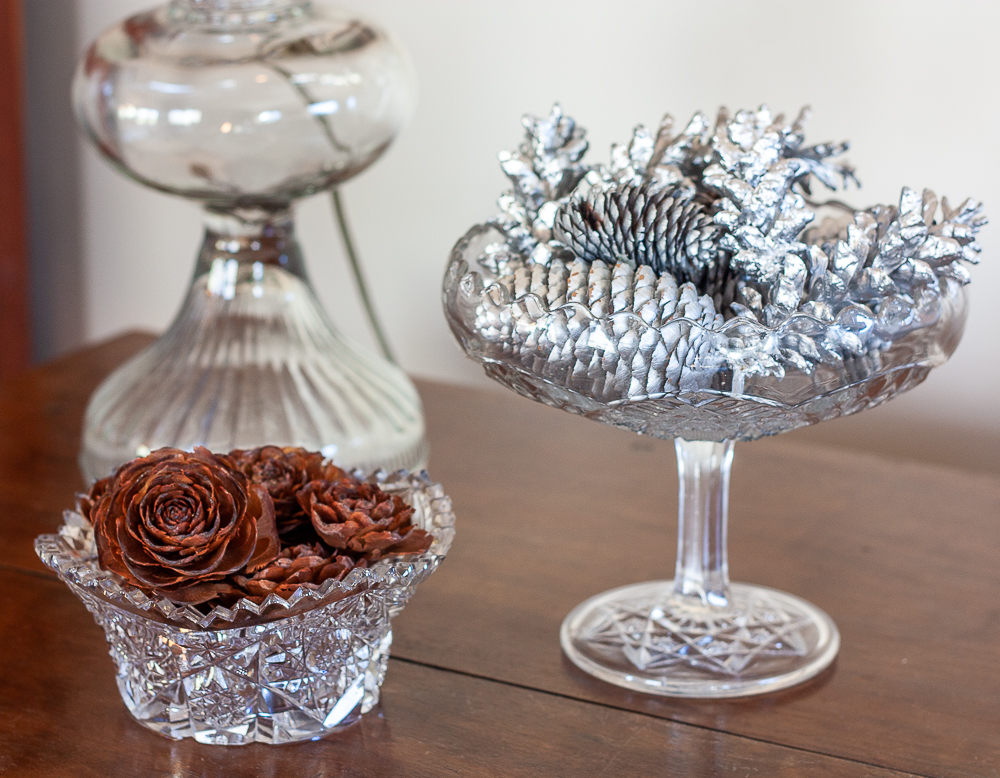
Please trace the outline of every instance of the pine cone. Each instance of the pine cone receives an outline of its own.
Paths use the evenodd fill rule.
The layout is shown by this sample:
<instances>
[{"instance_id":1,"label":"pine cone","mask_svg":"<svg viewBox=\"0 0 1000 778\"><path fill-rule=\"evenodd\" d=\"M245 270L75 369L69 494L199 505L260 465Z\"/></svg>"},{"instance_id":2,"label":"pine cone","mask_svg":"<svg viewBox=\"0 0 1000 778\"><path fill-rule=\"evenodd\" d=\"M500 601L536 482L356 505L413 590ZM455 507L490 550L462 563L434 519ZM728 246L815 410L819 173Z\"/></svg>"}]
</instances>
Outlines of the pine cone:
<instances>
[{"instance_id":1,"label":"pine cone","mask_svg":"<svg viewBox=\"0 0 1000 778\"><path fill-rule=\"evenodd\" d=\"M114 477L108 477L95 481L87 494L78 493L76 496L76 512L93 525L91 514L93 510L112 483Z\"/></svg>"},{"instance_id":2,"label":"pine cone","mask_svg":"<svg viewBox=\"0 0 1000 778\"><path fill-rule=\"evenodd\" d=\"M715 373L716 362L708 352L711 339L702 330L717 330L724 321L711 297L700 295L691 282L678 286L671 274L655 275L647 265L634 270L626 262L609 267L602 259L588 263L578 257L569 266L555 258L547 268L518 259L508 261L496 283L497 293L485 295L476 313L475 328L490 344L489 357L501 361L516 360L530 372L603 400L650 395L700 386ZM609 319L614 314L631 310L648 328L626 317ZM520 298L529 293L549 306L532 305ZM685 324L668 326L679 318L696 322L702 329ZM558 308L565 303L577 303L587 311ZM608 351L608 341L617 345Z\"/></svg>"},{"instance_id":3,"label":"pine cone","mask_svg":"<svg viewBox=\"0 0 1000 778\"><path fill-rule=\"evenodd\" d=\"M728 274L728 254L718 248L723 229L714 223L714 203L704 195L693 196L684 188L668 188L655 191L647 184L638 185L626 184L609 191L592 190L585 198L572 200L561 206L555 218L553 238L570 247L581 259L590 262L599 259L610 264L625 262L634 267L647 264L658 274L671 273L679 284L690 282L703 294L714 296L726 285Z\"/></svg>"},{"instance_id":4,"label":"pine cone","mask_svg":"<svg viewBox=\"0 0 1000 778\"><path fill-rule=\"evenodd\" d=\"M245 596L258 603L272 593L287 599L300 587L315 589L328 579L342 580L355 566L366 567L365 560L356 561L348 555L340 555L318 543L297 545L283 549L278 556L251 577L236 574L232 580Z\"/></svg>"},{"instance_id":5,"label":"pine cone","mask_svg":"<svg viewBox=\"0 0 1000 778\"><path fill-rule=\"evenodd\" d=\"M311 481L317 480L335 482L348 478L347 472L326 461L321 453L293 447L264 446L248 450L233 450L228 456L235 468L243 473L251 482L265 487L273 500L278 533L284 538L309 525L309 516L301 507L295 494Z\"/></svg>"},{"instance_id":6,"label":"pine cone","mask_svg":"<svg viewBox=\"0 0 1000 778\"><path fill-rule=\"evenodd\" d=\"M109 484L99 481L91 492L89 513L94 529L100 567L120 575L130 584L178 603L200 604L230 589L224 578L239 571L257 571L277 555L279 547L271 499L263 486L251 484L241 472L232 470L229 461L198 446L193 453L164 448L119 467Z\"/></svg>"},{"instance_id":7,"label":"pine cone","mask_svg":"<svg viewBox=\"0 0 1000 778\"><path fill-rule=\"evenodd\" d=\"M314 481L299 491L298 498L301 506L311 517L313 527L326 544L336 549L351 551L372 563L389 554L415 553L427 550L434 540L429 533L412 525L411 520L413 509L397 496L390 496L373 484L347 481L336 483Z\"/></svg>"},{"instance_id":8,"label":"pine cone","mask_svg":"<svg viewBox=\"0 0 1000 778\"><path fill-rule=\"evenodd\" d=\"M986 222L980 203L969 199L954 209L928 191L903 190L898 204L857 211L831 200L852 213L842 223L807 229L818 207L806 199L812 178L835 190L857 180L852 167L832 160L848 149L847 143L803 146L807 108L790 124L762 105L758 111L719 112L714 129L700 112L679 135L671 138L672 118L666 116L655 136L640 125L627 145L613 145L610 164L591 167L584 178L559 179L556 188L546 177L564 170L546 155L573 149L574 176L582 171L582 130L556 110L549 121L525 120L534 145L519 157L501 155L501 163L517 189L498 201L504 214L491 222L502 238L485 244L477 261L493 275L477 305L473 328L486 344L492 374L510 366L604 402L712 387L726 364L737 374L778 375L786 366L809 375L819 363L834 365L883 348L898 336L938 320L945 284L970 282L963 262L975 263L981 250L975 235ZM800 332L800 323L791 323L773 338L758 339L733 326L728 346L715 336L734 317L778 329L798 313L813 317L826 325L822 339ZM455 249L464 254L471 245L463 240ZM464 345L468 334L451 325ZM522 394L535 391L525 382Z\"/></svg>"}]
</instances>

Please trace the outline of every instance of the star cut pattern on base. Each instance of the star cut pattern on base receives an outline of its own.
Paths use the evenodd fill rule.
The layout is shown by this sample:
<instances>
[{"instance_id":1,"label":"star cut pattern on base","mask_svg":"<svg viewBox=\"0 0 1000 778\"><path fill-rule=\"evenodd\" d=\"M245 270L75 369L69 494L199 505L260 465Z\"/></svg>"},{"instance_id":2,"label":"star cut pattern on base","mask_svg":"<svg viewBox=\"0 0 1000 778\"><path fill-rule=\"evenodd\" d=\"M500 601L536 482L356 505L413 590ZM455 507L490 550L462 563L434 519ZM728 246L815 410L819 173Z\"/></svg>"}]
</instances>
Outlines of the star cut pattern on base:
<instances>
[{"instance_id":1,"label":"star cut pattern on base","mask_svg":"<svg viewBox=\"0 0 1000 778\"><path fill-rule=\"evenodd\" d=\"M602 606L599 616L579 638L613 659L623 656L645 675L667 674L678 667L695 669L729 677L737 677L756 661L769 658L805 656L810 648L802 631L813 627L808 615L758 594L745 600L735 600L727 610L688 605L678 598L651 597Z\"/></svg>"}]
</instances>

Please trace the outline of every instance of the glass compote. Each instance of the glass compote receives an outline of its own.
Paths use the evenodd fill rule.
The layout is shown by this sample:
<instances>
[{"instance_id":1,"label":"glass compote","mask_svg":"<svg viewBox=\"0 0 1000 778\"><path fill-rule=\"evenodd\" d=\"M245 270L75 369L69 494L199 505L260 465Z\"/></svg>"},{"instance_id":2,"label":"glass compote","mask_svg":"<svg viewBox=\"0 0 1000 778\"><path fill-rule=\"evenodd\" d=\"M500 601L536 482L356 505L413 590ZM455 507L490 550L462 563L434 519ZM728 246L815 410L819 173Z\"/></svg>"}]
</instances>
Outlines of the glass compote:
<instances>
[{"instance_id":1,"label":"glass compote","mask_svg":"<svg viewBox=\"0 0 1000 778\"><path fill-rule=\"evenodd\" d=\"M792 122L762 106L756 111L718 112L714 125L699 111L679 133L667 114L654 134L639 124L628 144L614 144L609 164L585 164L586 132L556 104L548 117L524 116L525 138L517 150L501 152L498 159L513 188L499 197L500 214L469 231L453 249L444 280L445 315L464 350L497 381L536 401L637 433L675 440L680 483L677 562L674 579L627 586L595 596L572 611L561 626L562 648L578 667L606 681L643 692L688 697L733 697L777 690L806 680L830 665L839 647L839 633L828 615L798 597L760 586L729 582L727 559L728 488L734 441L749 441L873 407L918 384L956 349L965 321L966 264L978 261L977 232L986 221L981 204L969 198L955 208L929 190L903 189L898 203L857 210L839 201L812 202L812 184L835 188L856 181L851 166L833 161L848 144L804 145L807 108Z\"/></svg>"},{"instance_id":2,"label":"glass compote","mask_svg":"<svg viewBox=\"0 0 1000 778\"><path fill-rule=\"evenodd\" d=\"M489 249L503 239L494 227L482 224L465 235L453 250L444 281L444 304L449 323L467 355L481 363L489 377L533 400L607 424L675 442L679 480L678 546L674 579L635 584L602 593L575 607L562 624L561 643L566 655L583 670L606 681L643 692L686 697L734 697L777 690L804 681L830 665L839 648L839 633L825 612L796 596L765 587L729 581L727 558L728 491L734 441L749 441L871 408L922 382L933 368L945 362L959 342L965 320L966 298L962 285L945 279L937 319L894 340L889 347L833 365L820 364L810 373L788 368L779 376L748 360L741 371L737 352L769 337L777 340L806 332L820 341L843 323L824 323L808 315L794 316L777 329L736 319L721 331L711 331L688 319L673 319L673 333L658 332L628 310L595 318L587 307L572 302L552 307L532 293L518 298L525 314L511 328L536 327L535 347L513 352L509 344L482 323L499 302L516 304L490 270ZM573 320L592 333L590 342L604 359L629 360L639 340L669 337L699 345L700 354L688 363L701 377L686 388L645 394L628 393L632 375L612 368L600 378L574 369L580 363L546 339L546 334Z\"/></svg>"},{"instance_id":3,"label":"glass compote","mask_svg":"<svg viewBox=\"0 0 1000 778\"><path fill-rule=\"evenodd\" d=\"M111 375L94 393L86 414L80 465L88 479L103 477L121 463L165 445L186 449L200 444L218 452L270 443L321 450L345 467L420 468L426 457L423 420L416 390L400 368L347 342L330 323L310 285L294 231L291 207L294 200L330 189L365 169L385 151L413 109L415 83L407 55L385 31L351 14L301 0L173 0L169 4L132 17L102 33L83 55L74 83L74 102L79 122L101 153L121 172L146 186L205 204L205 232L191 285L179 314L163 336Z\"/></svg>"}]
</instances>

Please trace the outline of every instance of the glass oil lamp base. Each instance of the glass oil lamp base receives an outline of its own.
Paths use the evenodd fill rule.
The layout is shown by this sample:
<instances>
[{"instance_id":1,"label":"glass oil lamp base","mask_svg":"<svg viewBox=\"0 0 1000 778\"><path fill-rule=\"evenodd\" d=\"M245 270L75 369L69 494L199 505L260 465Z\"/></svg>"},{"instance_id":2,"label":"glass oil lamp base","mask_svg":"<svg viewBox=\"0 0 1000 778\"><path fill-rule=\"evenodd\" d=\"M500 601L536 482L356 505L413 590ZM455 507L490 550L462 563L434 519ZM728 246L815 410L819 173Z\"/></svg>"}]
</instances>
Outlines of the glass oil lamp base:
<instances>
[{"instance_id":1,"label":"glass oil lamp base","mask_svg":"<svg viewBox=\"0 0 1000 778\"><path fill-rule=\"evenodd\" d=\"M415 86L409 58L387 33L350 13L306 0L174 0L113 25L95 40L80 61L73 86L75 112L86 134L118 170L140 184L205 205L205 233L190 287L179 313L164 335L106 379L92 397L85 416L80 464L87 481L104 477L126 461L163 446L224 451L270 444L319 450L345 468L419 470L427 463L424 424L417 391L399 367L348 342L329 321L309 282L292 223L292 203L337 186L361 172L386 150L412 111ZM138 245L134 259L143 262L146 249Z\"/></svg>"},{"instance_id":2,"label":"glass oil lamp base","mask_svg":"<svg viewBox=\"0 0 1000 778\"><path fill-rule=\"evenodd\" d=\"M823 671L835 658L840 643L838 630L828 615L804 600L770 588L737 583L730 584L727 604L705 604L699 597L678 595L671 580L630 585L601 593L580 604L564 620L561 630L562 651L582 670L609 683L650 694L697 698L727 698L772 692L798 684Z\"/></svg>"},{"instance_id":3,"label":"glass oil lamp base","mask_svg":"<svg viewBox=\"0 0 1000 778\"><path fill-rule=\"evenodd\" d=\"M340 466L370 471L378 468L419 470L426 465L427 447L419 396L404 371L375 354L358 349L341 336L327 317L308 282L289 210L206 211L206 229L192 284L179 315L164 335L113 373L95 392L86 411L80 464L88 482L108 475L124 462L164 446L189 450L198 445L222 452L267 444L302 447L323 452Z\"/></svg>"}]
</instances>

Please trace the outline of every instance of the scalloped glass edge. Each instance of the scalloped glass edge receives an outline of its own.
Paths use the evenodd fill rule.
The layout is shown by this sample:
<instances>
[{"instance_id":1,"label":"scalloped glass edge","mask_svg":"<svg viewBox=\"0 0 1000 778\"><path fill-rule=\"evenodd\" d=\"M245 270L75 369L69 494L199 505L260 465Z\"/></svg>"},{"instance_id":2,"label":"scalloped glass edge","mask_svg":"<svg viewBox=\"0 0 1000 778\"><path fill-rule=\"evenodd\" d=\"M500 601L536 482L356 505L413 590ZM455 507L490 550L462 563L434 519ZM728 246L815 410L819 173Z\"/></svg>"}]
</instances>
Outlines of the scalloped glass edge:
<instances>
[{"instance_id":1,"label":"scalloped glass edge","mask_svg":"<svg viewBox=\"0 0 1000 778\"><path fill-rule=\"evenodd\" d=\"M389 474L379 470L366 475L355 473L361 480L378 484L383 491L399 496L414 508L413 524L429 532L434 539L428 551L417 554L385 557L369 568L353 568L342 581L328 580L315 590L299 588L287 600L273 593L258 604L247 598L240 599L231 607L215 606L206 614L193 605L178 605L164 598L153 598L98 566L92 528L82 516L71 510L64 511L64 523L55 534L40 535L35 539L34 548L42 562L72 589L78 589L126 611L171 626L197 630L244 628L299 614L365 592L383 589L398 590L399 596L390 597L389 616L394 616L403 608L417 585L429 576L446 556L454 537L454 516L449 498L441 485L431 481L425 470L413 475L403 469Z\"/></svg>"},{"instance_id":2,"label":"scalloped glass edge","mask_svg":"<svg viewBox=\"0 0 1000 778\"><path fill-rule=\"evenodd\" d=\"M537 295L529 292L515 298L508 295L507 290L488 274L471 269L465 253L474 240L492 229L500 232L494 224L487 222L473 226L460 238L451 251L442 286L443 303L449 325L467 355L480 362L504 365L526 375L541 378L554 387L570 391L603 406L621 405L658 399L691 391L700 391L752 402L762 402L774 406L786 406L785 402L766 391L770 386L767 382L748 381L742 391L729 391L707 386L681 386L681 391L628 395L627 391L611 401L594 397L526 369L515 359L504 359L488 355L469 341L469 335L484 341L489 340L460 315L465 307L458 304L460 297L477 302L496 289L505 304L520 303L533 305L544 315L560 311L578 313L589 322L597 322L611 329L634 329L644 333L653 330L661 333L669 327L685 328L687 333L694 331L719 342L725 339L746 338L761 341L788 336L804 335L815 339L845 326L844 310L830 323L807 313L795 311L774 328L739 315L727 320L720 329L711 329L690 318L676 317L658 326L649 324L630 308L602 316L596 315L586 304L567 302L553 308ZM817 392L808 394L787 406L791 407L810 398L826 394L910 367L933 368L945 363L960 341L967 310L967 296L963 286L951 278L941 278L944 292L935 318L892 333L893 339L877 347L850 352L849 357L857 359L891 356L894 350L904 351L913 337L926 338L950 327L956 327L952 337L946 338L939 352L897 364L881 365L861 378L822 384ZM702 369L718 373L732 369L726 362L704 365ZM784 379L784 371L810 375L784 363L778 382ZM624 322L634 323L634 328L614 326ZM830 362L821 361L816 364L830 366ZM500 341L488 341L496 346Z\"/></svg>"}]
</instances>

